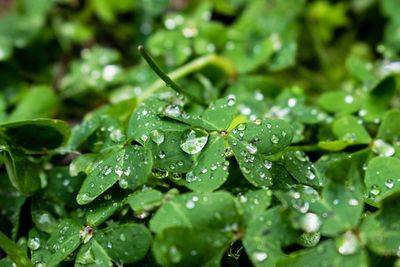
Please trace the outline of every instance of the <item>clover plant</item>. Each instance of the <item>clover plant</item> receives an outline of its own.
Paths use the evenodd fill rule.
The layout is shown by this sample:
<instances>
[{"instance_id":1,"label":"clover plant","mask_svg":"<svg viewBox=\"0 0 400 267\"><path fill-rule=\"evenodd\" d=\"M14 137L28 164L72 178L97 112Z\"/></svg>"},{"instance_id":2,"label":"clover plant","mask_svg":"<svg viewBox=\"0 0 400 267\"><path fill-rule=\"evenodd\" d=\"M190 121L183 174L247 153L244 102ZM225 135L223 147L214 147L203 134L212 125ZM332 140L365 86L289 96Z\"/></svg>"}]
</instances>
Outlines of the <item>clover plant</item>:
<instances>
[{"instance_id":1,"label":"clover plant","mask_svg":"<svg viewBox=\"0 0 400 267\"><path fill-rule=\"evenodd\" d=\"M178 1L162 0L110 1L104 0L70 1L22 0L0 1L0 266L167 266L253 266L257 267L290 266L400 266L400 100L399 96L400 52L400 2L396 0L309 1L305 0L230 0Z\"/></svg>"}]
</instances>

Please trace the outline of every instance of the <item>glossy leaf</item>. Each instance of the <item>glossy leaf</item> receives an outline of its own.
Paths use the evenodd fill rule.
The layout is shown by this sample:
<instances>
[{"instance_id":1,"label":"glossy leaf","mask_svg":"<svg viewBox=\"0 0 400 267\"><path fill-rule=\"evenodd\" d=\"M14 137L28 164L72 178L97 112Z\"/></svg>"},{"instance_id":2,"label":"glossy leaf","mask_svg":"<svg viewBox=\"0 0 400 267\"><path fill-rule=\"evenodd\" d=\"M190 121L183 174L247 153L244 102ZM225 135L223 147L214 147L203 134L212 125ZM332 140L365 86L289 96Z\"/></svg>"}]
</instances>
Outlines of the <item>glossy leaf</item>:
<instances>
[{"instance_id":1,"label":"glossy leaf","mask_svg":"<svg viewBox=\"0 0 400 267\"><path fill-rule=\"evenodd\" d=\"M386 157L375 157L368 163L368 167L365 176L365 183L367 191L368 197L372 199L375 202L380 202L385 199L391 196L398 194L400 189L400 185L397 177L400 171L400 161L398 158Z\"/></svg>"},{"instance_id":2,"label":"glossy leaf","mask_svg":"<svg viewBox=\"0 0 400 267\"><path fill-rule=\"evenodd\" d=\"M151 235L149 231L143 225L135 224L123 224L119 225L115 225L98 231L94 238L103 248L112 259L116 261L121 261L125 263L130 263L135 262L141 259L145 256L147 252L150 247L151 241Z\"/></svg>"},{"instance_id":3,"label":"glossy leaf","mask_svg":"<svg viewBox=\"0 0 400 267\"><path fill-rule=\"evenodd\" d=\"M187 187L193 191L202 192L208 192L213 191L221 186L225 182L228 177L228 169L227 163L229 163L225 160L224 149L225 151L224 141L221 137L217 136L212 136L203 150L197 159L191 171L186 174Z\"/></svg>"},{"instance_id":4,"label":"glossy leaf","mask_svg":"<svg viewBox=\"0 0 400 267\"><path fill-rule=\"evenodd\" d=\"M65 220L61 221L48 240L47 245L52 253L46 262L47 266L56 266L66 258L70 254L78 248L81 243L80 233L81 227L77 222L70 219Z\"/></svg>"},{"instance_id":5,"label":"glossy leaf","mask_svg":"<svg viewBox=\"0 0 400 267\"><path fill-rule=\"evenodd\" d=\"M156 213L150 222L150 229L154 232L158 234L164 230L173 227L186 227L193 228L195 227L211 229L228 232L234 230L238 225L240 219L240 215L238 209L237 204L233 196L225 192L217 192L213 193L187 193L176 196L162 206Z\"/></svg>"},{"instance_id":6,"label":"glossy leaf","mask_svg":"<svg viewBox=\"0 0 400 267\"><path fill-rule=\"evenodd\" d=\"M122 188L134 188L146 182L147 178L151 171L152 160L148 151L144 148L138 145L128 145L128 146L113 150L103 156L99 156L96 162L87 173L88 175L84 181L77 197L77 202L82 205L89 203L112 186L118 181Z\"/></svg>"}]
</instances>

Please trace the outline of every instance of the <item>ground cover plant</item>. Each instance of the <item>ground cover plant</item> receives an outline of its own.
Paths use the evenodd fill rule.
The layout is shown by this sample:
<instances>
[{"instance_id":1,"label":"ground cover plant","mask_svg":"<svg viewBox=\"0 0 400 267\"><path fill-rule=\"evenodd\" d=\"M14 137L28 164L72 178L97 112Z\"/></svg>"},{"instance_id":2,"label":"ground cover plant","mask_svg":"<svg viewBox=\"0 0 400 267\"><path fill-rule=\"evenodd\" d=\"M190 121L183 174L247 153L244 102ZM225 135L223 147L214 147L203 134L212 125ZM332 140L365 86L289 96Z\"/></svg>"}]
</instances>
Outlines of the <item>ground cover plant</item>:
<instances>
[{"instance_id":1,"label":"ground cover plant","mask_svg":"<svg viewBox=\"0 0 400 267\"><path fill-rule=\"evenodd\" d=\"M400 2L396 0L225 0L188 1L184 0L51 0L0 0L0 266L303 266L400 266L400 99L399 94L400 54Z\"/></svg>"}]
</instances>

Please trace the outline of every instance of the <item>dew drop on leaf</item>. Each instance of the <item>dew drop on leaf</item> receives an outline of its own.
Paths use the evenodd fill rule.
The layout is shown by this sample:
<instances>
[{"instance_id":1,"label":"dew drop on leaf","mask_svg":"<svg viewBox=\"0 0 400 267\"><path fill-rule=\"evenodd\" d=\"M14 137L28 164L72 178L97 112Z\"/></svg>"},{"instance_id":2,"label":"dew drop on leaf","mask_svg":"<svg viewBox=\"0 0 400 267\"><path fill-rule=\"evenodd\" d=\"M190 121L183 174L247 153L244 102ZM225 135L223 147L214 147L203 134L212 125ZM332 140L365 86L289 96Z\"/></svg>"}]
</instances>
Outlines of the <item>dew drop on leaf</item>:
<instances>
[{"instance_id":1,"label":"dew drop on leaf","mask_svg":"<svg viewBox=\"0 0 400 267\"><path fill-rule=\"evenodd\" d=\"M119 186L124 189L127 189L129 184L128 185L128 181L125 179L123 178L119 180Z\"/></svg>"},{"instance_id":2,"label":"dew drop on leaf","mask_svg":"<svg viewBox=\"0 0 400 267\"><path fill-rule=\"evenodd\" d=\"M154 129L156 130L151 131L150 136L151 140L158 145L162 144L163 143L165 138L164 133L160 130Z\"/></svg>"},{"instance_id":3,"label":"dew drop on leaf","mask_svg":"<svg viewBox=\"0 0 400 267\"><path fill-rule=\"evenodd\" d=\"M34 237L34 238L29 239L28 243L28 247L32 250L36 250L40 248L41 243L39 238L38 237Z\"/></svg>"},{"instance_id":4,"label":"dew drop on leaf","mask_svg":"<svg viewBox=\"0 0 400 267\"><path fill-rule=\"evenodd\" d=\"M250 143L246 145L246 149L250 154L254 154L257 153L257 147L254 145Z\"/></svg>"},{"instance_id":5,"label":"dew drop on leaf","mask_svg":"<svg viewBox=\"0 0 400 267\"><path fill-rule=\"evenodd\" d=\"M373 142L372 147L373 152L381 156L389 157L394 155L395 154L395 150L391 145L380 139L378 139Z\"/></svg>"},{"instance_id":6,"label":"dew drop on leaf","mask_svg":"<svg viewBox=\"0 0 400 267\"><path fill-rule=\"evenodd\" d=\"M381 191L378 185L375 184L370 187L370 191L369 192L374 196L375 196L379 195Z\"/></svg>"},{"instance_id":7,"label":"dew drop on leaf","mask_svg":"<svg viewBox=\"0 0 400 267\"><path fill-rule=\"evenodd\" d=\"M385 186L389 189L393 188L394 186L394 180L389 178L389 180L388 178L385 182Z\"/></svg>"},{"instance_id":8,"label":"dew drop on leaf","mask_svg":"<svg viewBox=\"0 0 400 267\"><path fill-rule=\"evenodd\" d=\"M358 206L359 202L357 199L353 198L350 198L348 202L350 206Z\"/></svg>"},{"instance_id":9,"label":"dew drop on leaf","mask_svg":"<svg viewBox=\"0 0 400 267\"><path fill-rule=\"evenodd\" d=\"M279 137L274 134L273 134L270 139L270 141L274 144L278 144L280 140L279 141Z\"/></svg>"},{"instance_id":10,"label":"dew drop on leaf","mask_svg":"<svg viewBox=\"0 0 400 267\"><path fill-rule=\"evenodd\" d=\"M180 146L183 151L189 154L195 154L199 152L203 149L206 144L208 140L208 134L206 131L198 129L189 129L184 132L182 137L181 144Z\"/></svg>"},{"instance_id":11,"label":"dew drop on leaf","mask_svg":"<svg viewBox=\"0 0 400 267\"><path fill-rule=\"evenodd\" d=\"M264 163L265 168L270 169L272 168L272 162L268 161L269 160L264 160L263 165Z\"/></svg>"},{"instance_id":12,"label":"dew drop on leaf","mask_svg":"<svg viewBox=\"0 0 400 267\"><path fill-rule=\"evenodd\" d=\"M265 261L268 257L267 253L260 251L256 251L255 253L254 251L252 255L253 257L257 262L261 262Z\"/></svg>"},{"instance_id":13,"label":"dew drop on leaf","mask_svg":"<svg viewBox=\"0 0 400 267\"><path fill-rule=\"evenodd\" d=\"M175 246L171 246L169 250L169 258L171 262L175 264L179 263L182 259L182 255Z\"/></svg>"},{"instance_id":14,"label":"dew drop on leaf","mask_svg":"<svg viewBox=\"0 0 400 267\"><path fill-rule=\"evenodd\" d=\"M227 100L227 104L228 106L232 106L235 105L236 100L236 96L232 94L230 94L229 96L228 94Z\"/></svg>"},{"instance_id":15,"label":"dew drop on leaf","mask_svg":"<svg viewBox=\"0 0 400 267\"><path fill-rule=\"evenodd\" d=\"M304 231L309 233L313 232L317 232L320 228L322 223L321 220L318 215L314 213L308 212L302 218L300 224L302 228Z\"/></svg>"},{"instance_id":16,"label":"dew drop on leaf","mask_svg":"<svg viewBox=\"0 0 400 267\"><path fill-rule=\"evenodd\" d=\"M181 108L179 106L175 105L169 105L164 109L164 113L168 116L173 117L179 117L182 113Z\"/></svg>"},{"instance_id":17,"label":"dew drop on leaf","mask_svg":"<svg viewBox=\"0 0 400 267\"><path fill-rule=\"evenodd\" d=\"M338 252L343 255L351 255L356 253L359 247L359 242L356 235L351 231L347 231L338 241Z\"/></svg>"}]
</instances>

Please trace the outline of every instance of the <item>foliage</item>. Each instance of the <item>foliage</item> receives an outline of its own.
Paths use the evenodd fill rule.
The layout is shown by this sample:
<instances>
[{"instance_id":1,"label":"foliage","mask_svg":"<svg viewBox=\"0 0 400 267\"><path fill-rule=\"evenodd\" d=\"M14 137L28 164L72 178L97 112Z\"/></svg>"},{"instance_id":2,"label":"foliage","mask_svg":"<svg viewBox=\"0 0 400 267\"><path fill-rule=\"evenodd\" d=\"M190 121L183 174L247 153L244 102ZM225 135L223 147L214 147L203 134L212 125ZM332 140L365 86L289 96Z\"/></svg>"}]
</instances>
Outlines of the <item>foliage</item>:
<instances>
[{"instance_id":1,"label":"foliage","mask_svg":"<svg viewBox=\"0 0 400 267\"><path fill-rule=\"evenodd\" d=\"M0 0L0 163L2 167L0 174L0 266L321 266L400 266L400 103L398 82L400 71L400 39L399 0L308 1L304 0L208 0L198 1L154 0L118 1L96 0L81 1L69 0Z\"/></svg>"}]
</instances>

